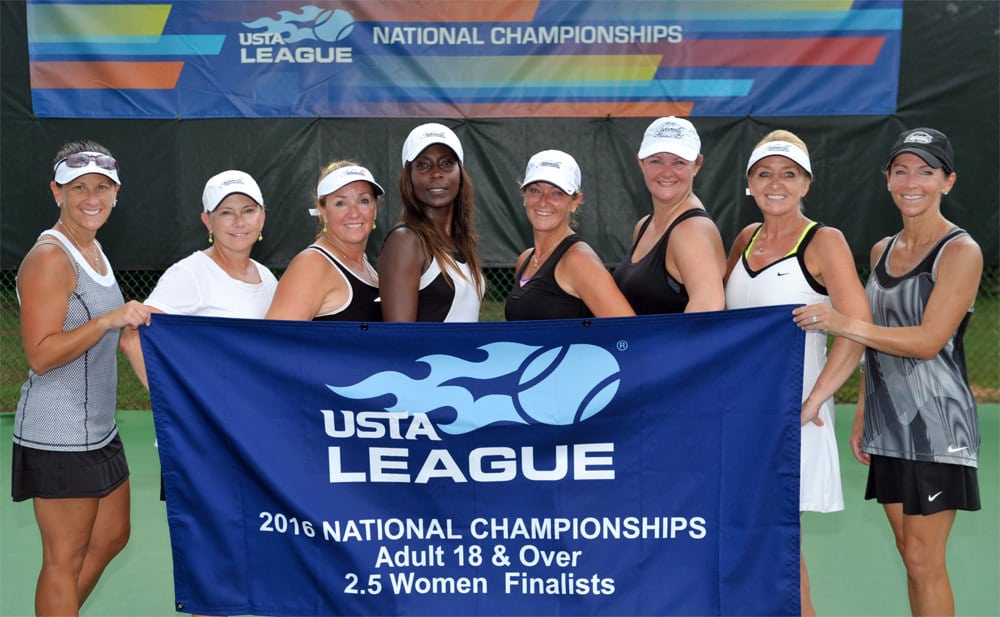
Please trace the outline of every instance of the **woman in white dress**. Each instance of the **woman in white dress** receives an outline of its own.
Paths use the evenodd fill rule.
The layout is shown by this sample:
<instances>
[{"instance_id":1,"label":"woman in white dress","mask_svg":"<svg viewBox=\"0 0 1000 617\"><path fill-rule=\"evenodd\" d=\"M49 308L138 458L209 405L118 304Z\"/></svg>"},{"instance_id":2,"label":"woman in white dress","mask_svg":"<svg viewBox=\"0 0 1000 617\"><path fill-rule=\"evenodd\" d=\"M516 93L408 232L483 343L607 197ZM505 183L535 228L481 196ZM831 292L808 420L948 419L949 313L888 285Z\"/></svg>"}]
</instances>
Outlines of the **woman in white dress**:
<instances>
[{"instance_id":1,"label":"woman in white dress","mask_svg":"<svg viewBox=\"0 0 1000 617\"><path fill-rule=\"evenodd\" d=\"M860 320L871 320L870 309L849 248L841 232L811 220L803 213L802 200L810 188L812 171L806 145L790 131L772 131L759 142L750 157L746 171L749 190L763 216L763 223L754 223L743 229L734 242L727 262L726 304L729 309L767 305L830 303L842 312ZM802 424L801 445L800 511L833 512L844 508L834 425L833 396L855 369L863 351L862 346L847 339L837 338L828 359L826 352L826 333L815 331L806 334L801 415ZM816 614L811 599L809 580L804 558L800 558L802 615Z\"/></svg>"}]
</instances>

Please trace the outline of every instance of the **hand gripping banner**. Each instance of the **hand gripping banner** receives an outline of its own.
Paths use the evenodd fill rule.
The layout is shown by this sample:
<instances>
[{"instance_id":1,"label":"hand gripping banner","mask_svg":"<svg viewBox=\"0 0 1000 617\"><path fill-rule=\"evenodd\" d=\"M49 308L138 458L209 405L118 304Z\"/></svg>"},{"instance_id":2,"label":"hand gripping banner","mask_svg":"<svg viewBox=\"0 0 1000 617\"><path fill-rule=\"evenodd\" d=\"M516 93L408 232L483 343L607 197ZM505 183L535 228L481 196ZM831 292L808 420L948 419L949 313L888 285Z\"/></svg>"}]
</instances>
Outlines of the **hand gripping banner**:
<instances>
[{"instance_id":1,"label":"hand gripping banner","mask_svg":"<svg viewBox=\"0 0 1000 617\"><path fill-rule=\"evenodd\" d=\"M382 324L287 322L158 315L141 331L165 484L178 611L203 614L368 615L796 615L799 609L799 421L804 337L785 306L701 314L610 319L468 324Z\"/></svg>"}]
</instances>

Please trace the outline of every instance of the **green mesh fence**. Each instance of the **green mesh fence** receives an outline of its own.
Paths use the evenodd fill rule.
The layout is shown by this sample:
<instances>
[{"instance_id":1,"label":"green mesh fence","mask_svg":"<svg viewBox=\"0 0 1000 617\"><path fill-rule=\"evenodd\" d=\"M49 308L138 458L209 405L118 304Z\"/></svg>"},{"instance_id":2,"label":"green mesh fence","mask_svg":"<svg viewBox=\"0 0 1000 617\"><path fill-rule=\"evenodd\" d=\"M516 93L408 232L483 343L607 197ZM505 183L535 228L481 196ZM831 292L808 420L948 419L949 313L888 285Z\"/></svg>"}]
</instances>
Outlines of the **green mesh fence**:
<instances>
[{"instance_id":1,"label":"green mesh fence","mask_svg":"<svg viewBox=\"0 0 1000 617\"><path fill-rule=\"evenodd\" d=\"M984 272L974 314L965 337L966 352L970 383L979 402L1000 402L1000 352L997 347L1000 330L1000 280L996 266ZM0 411L13 411L16 407L21 386L26 378L28 370L20 338L20 321L15 289L15 270L0 271L0 375ZM514 279L513 268L493 268L486 271L487 291L481 315L483 321L503 321L503 305ZM148 409L150 405L148 394L136 378L124 357L119 353L118 409ZM116 273L125 298L141 300L147 298L161 272L145 271L125 271ZM858 400L859 375L854 375L836 395L837 402L849 403ZM859 273L864 281L867 277L867 269Z\"/></svg>"}]
</instances>

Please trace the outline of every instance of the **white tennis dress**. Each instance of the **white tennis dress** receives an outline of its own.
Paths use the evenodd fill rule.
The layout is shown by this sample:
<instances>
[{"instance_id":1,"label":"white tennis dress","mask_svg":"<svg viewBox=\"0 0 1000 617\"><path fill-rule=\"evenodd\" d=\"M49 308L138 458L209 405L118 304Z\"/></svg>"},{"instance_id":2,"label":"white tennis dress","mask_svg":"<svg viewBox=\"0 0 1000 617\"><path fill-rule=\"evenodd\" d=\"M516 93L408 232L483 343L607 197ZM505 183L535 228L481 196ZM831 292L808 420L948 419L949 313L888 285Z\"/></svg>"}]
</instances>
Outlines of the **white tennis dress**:
<instances>
[{"instance_id":1,"label":"white tennis dress","mask_svg":"<svg viewBox=\"0 0 1000 617\"><path fill-rule=\"evenodd\" d=\"M756 230L746 250L734 268L726 285L726 304L729 309L786 304L809 304L830 302L825 288L809 275L804 263L805 248L820 225L813 222L804 232L795 248L786 256L758 271L751 270L746 259L760 229ZM803 426L801 432L800 477L800 511L832 512L844 509L844 504L834 423L834 404L832 397L822 404L819 414L825 425L818 426L811 422ZM802 401L807 397L826 363L826 333L818 331L806 332Z\"/></svg>"}]
</instances>

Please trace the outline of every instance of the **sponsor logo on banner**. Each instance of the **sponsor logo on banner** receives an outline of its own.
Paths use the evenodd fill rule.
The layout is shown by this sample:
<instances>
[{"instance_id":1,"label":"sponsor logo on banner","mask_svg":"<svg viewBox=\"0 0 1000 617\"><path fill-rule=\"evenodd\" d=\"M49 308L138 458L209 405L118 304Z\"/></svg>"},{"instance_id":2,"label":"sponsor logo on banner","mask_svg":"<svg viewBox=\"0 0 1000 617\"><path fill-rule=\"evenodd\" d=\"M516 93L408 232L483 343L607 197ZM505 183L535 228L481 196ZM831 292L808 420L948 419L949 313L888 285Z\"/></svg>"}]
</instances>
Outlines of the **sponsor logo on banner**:
<instances>
[{"instance_id":1,"label":"sponsor logo on banner","mask_svg":"<svg viewBox=\"0 0 1000 617\"><path fill-rule=\"evenodd\" d=\"M353 63L353 51L351 47L336 44L346 39L354 28L354 19L347 10L304 6L298 11L280 11L277 18L265 16L251 22L243 22L243 26L254 31L238 33L241 48L240 61L244 64L267 63L292 63L299 64L322 63ZM316 43L328 43L323 46Z\"/></svg>"},{"instance_id":2,"label":"sponsor logo on banner","mask_svg":"<svg viewBox=\"0 0 1000 617\"><path fill-rule=\"evenodd\" d=\"M442 353L421 357L415 362L430 368L418 379L396 371L379 372L357 383L343 386L326 385L334 393L360 402L391 395L396 401L379 411L321 410L326 435L334 439L386 439L407 442L442 442L441 432L451 435L465 434L497 423L564 426L581 422L603 411L613 399L620 382L620 366L611 353L590 343L543 347L510 342L496 342L477 348L486 353L486 360L475 362ZM366 471L345 471L340 446L329 446L329 482L395 482L424 484L435 478L459 482L509 482L518 478L539 481L614 479L614 442L556 444L554 468L536 470L534 446L525 446L517 450L505 444L475 447L459 462L447 448L432 449L369 447ZM415 455L424 459L410 464ZM433 413L437 410L452 410L448 413Z\"/></svg>"}]
</instances>

